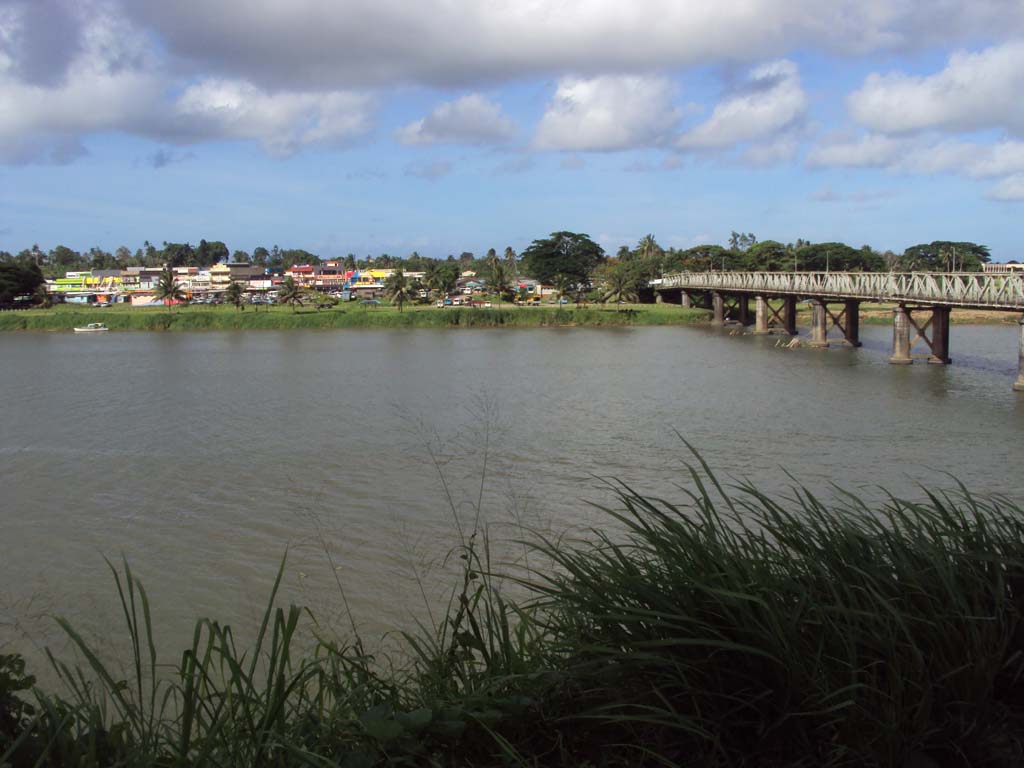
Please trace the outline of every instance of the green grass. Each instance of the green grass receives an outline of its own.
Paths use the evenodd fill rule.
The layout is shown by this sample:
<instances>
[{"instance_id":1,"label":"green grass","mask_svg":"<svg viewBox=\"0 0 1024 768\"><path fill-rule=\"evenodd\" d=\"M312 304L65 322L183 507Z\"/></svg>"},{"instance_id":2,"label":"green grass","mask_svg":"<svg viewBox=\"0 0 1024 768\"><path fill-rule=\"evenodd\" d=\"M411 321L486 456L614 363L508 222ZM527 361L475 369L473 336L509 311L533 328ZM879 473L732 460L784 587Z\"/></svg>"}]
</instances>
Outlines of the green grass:
<instances>
[{"instance_id":1,"label":"green grass","mask_svg":"<svg viewBox=\"0 0 1024 768\"><path fill-rule=\"evenodd\" d=\"M78 650L82 666L51 659L66 686L61 693L34 691L15 657L0 660L0 765L284 766L1012 766L1024 760L1024 510L1007 500L979 498L961 487L950 493L923 492L918 502L892 498L873 506L845 492L827 504L802 488L776 499L747 484L724 489L706 467L698 466L675 502L650 497L626 485L615 485L617 502L604 510L608 523L577 540L531 539L531 571L496 575L483 530L467 532L457 552L464 565L443 622L404 635L403 649L390 658L372 657L358 636L344 643L321 638L304 653L302 609L269 604L254 645L239 648L230 628L210 619L197 622L193 641L170 667L159 668L148 598L127 565L113 571L132 653L127 680L115 675L67 621L60 622ZM510 580L525 599L506 598Z\"/></svg>"},{"instance_id":2,"label":"green grass","mask_svg":"<svg viewBox=\"0 0 1024 768\"><path fill-rule=\"evenodd\" d=\"M500 308L463 308L407 307L402 313L390 306L371 307L349 304L325 310L300 309L296 312L284 307L238 310L232 307L185 306L173 309L117 307L94 309L65 306L44 310L0 312L0 331L68 331L91 322L103 322L112 330L165 331L303 329L372 328L528 327L569 326L685 325L704 322L709 315L706 311L656 305L628 305L620 311L613 307L591 306L586 308L564 307L519 308L510 305Z\"/></svg>"}]
</instances>

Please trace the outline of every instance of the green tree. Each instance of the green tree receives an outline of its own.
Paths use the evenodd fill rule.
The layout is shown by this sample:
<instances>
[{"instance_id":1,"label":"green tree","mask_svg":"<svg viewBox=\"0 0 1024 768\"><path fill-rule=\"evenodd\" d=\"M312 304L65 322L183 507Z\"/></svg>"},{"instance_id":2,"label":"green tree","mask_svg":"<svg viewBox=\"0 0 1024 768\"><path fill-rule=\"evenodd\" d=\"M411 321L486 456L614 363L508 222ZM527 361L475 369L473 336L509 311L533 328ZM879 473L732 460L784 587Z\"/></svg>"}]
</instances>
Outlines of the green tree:
<instances>
[{"instance_id":1,"label":"green tree","mask_svg":"<svg viewBox=\"0 0 1024 768\"><path fill-rule=\"evenodd\" d=\"M504 257L506 269L506 273L510 279L514 278L518 273L517 268L517 256L515 251L509 246L507 246L504 251Z\"/></svg>"},{"instance_id":2,"label":"green tree","mask_svg":"<svg viewBox=\"0 0 1024 768\"><path fill-rule=\"evenodd\" d=\"M290 304L295 314L297 305L302 305L304 300L304 292L292 276L287 276L283 282L281 287L278 292L277 301L283 304Z\"/></svg>"},{"instance_id":3,"label":"green tree","mask_svg":"<svg viewBox=\"0 0 1024 768\"><path fill-rule=\"evenodd\" d=\"M259 246L254 249L252 256L252 265L264 267L268 266L270 255L268 251L265 247Z\"/></svg>"},{"instance_id":4,"label":"green tree","mask_svg":"<svg viewBox=\"0 0 1024 768\"><path fill-rule=\"evenodd\" d=\"M6 260L0 263L0 304L7 304L13 301L15 297L25 295L33 295L44 282L44 277L41 269L34 262L24 263Z\"/></svg>"},{"instance_id":5,"label":"green tree","mask_svg":"<svg viewBox=\"0 0 1024 768\"><path fill-rule=\"evenodd\" d=\"M231 256L232 263L240 263L238 264L250 263L251 259L249 253L243 250L235 250Z\"/></svg>"},{"instance_id":6,"label":"green tree","mask_svg":"<svg viewBox=\"0 0 1024 768\"><path fill-rule=\"evenodd\" d=\"M184 292L181 286L177 281L172 268L168 265L160 274L154 291L156 298L166 304L173 304L184 300Z\"/></svg>"},{"instance_id":7,"label":"green tree","mask_svg":"<svg viewBox=\"0 0 1024 768\"><path fill-rule=\"evenodd\" d=\"M398 269L386 278L384 285L384 294L393 304L398 306L400 312L402 312L404 303L414 297L414 290L410 282L406 277L402 269Z\"/></svg>"},{"instance_id":8,"label":"green tree","mask_svg":"<svg viewBox=\"0 0 1024 768\"><path fill-rule=\"evenodd\" d=\"M956 271L978 272L982 271L982 265L990 261L989 247L970 242L934 241L928 244L918 244L906 249L900 262L900 268L909 271L953 271L955 266Z\"/></svg>"},{"instance_id":9,"label":"green tree","mask_svg":"<svg viewBox=\"0 0 1024 768\"><path fill-rule=\"evenodd\" d=\"M242 285L235 281L231 281L225 291L225 298L228 302L233 304L240 311L244 311L244 297Z\"/></svg>"},{"instance_id":10,"label":"green tree","mask_svg":"<svg viewBox=\"0 0 1024 768\"><path fill-rule=\"evenodd\" d=\"M490 287L496 294L500 308L503 295L510 291L509 285L510 283L505 264L496 259L490 266L488 281Z\"/></svg>"},{"instance_id":11,"label":"green tree","mask_svg":"<svg viewBox=\"0 0 1024 768\"><path fill-rule=\"evenodd\" d=\"M595 269L606 260L604 250L585 234L564 231L554 233L548 238L536 240L523 252L521 260L524 268L528 274L542 283L553 284L561 277L580 285L588 285Z\"/></svg>"},{"instance_id":12,"label":"green tree","mask_svg":"<svg viewBox=\"0 0 1024 768\"><path fill-rule=\"evenodd\" d=\"M195 257L194 250L190 244L184 243L185 244L164 242L164 246L162 258L167 265L171 267L177 267L195 265Z\"/></svg>"},{"instance_id":13,"label":"green tree","mask_svg":"<svg viewBox=\"0 0 1024 768\"><path fill-rule=\"evenodd\" d=\"M617 311L621 311L623 302L634 302L638 301L636 274L626 265L621 264L609 271L604 284L601 299L603 303L614 302L619 306Z\"/></svg>"},{"instance_id":14,"label":"green tree","mask_svg":"<svg viewBox=\"0 0 1024 768\"><path fill-rule=\"evenodd\" d=\"M758 271L784 271L793 267L793 260L790 252L783 244L773 240L767 240L756 243L745 252L746 269Z\"/></svg>"}]
</instances>

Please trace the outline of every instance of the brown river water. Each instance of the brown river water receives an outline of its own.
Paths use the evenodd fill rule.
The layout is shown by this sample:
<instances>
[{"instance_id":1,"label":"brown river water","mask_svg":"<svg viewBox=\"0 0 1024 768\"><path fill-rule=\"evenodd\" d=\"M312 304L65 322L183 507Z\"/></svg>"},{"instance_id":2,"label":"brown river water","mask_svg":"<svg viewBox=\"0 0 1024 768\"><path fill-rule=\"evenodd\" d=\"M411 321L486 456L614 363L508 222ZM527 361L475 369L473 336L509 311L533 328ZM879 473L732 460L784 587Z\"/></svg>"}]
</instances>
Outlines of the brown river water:
<instances>
[{"instance_id":1,"label":"brown river water","mask_svg":"<svg viewBox=\"0 0 1024 768\"><path fill-rule=\"evenodd\" d=\"M780 350L774 338L736 337L708 328L359 331L58 334L0 333L0 653L16 649L35 656L44 644L67 647L51 616L65 615L103 647L118 619L117 595L104 558L127 558L151 595L160 641L173 653L190 638L193 619L209 615L242 627L256 626L280 560L287 549L283 597L309 605L327 626L346 625L341 589L362 632L376 635L431 618L451 582L442 561L478 508L496 543L520 539L529 531L560 531L606 525L607 519L586 502L610 500L601 478L618 478L658 495L680 499L688 453L679 436L693 443L722 478L746 478L779 493L792 484L783 469L826 497L832 483L872 495L880 485L903 495L920 495L920 485L952 487L951 473L976 491L1024 499L1024 397L1010 391L1016 371L1017 327L953 326L951 366L889 366L890 328L866 327L863 349ZM498 548L511 558L518 548L503 544Z\"/></svg>"}]
</instances>

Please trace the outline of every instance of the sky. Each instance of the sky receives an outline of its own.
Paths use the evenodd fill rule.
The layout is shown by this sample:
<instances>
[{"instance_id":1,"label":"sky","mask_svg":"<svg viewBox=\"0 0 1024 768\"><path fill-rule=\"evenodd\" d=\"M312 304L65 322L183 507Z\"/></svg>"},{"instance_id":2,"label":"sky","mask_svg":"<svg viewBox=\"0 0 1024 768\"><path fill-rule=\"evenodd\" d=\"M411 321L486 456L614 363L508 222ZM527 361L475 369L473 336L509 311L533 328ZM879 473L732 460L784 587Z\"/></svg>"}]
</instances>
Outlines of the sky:
<instances>
[{"instance_id":1,"label":"sky","mask_svg":"<svg viewBox=\"0 0 1024 768\"><path fill-rule=\"evenodd\" d=\"M232 249L303 248L325 257L420 253L431 257L525 246L559 229L588 233L611 253L651 232L665 248L726 242L733 229L780 241L838 241L896 251L936 239L989 244L995 260L1024 259L1024 0L243 0L0 0L0 250L141 246L143 242L222 240Z\"/></svg>"}]
</instances>

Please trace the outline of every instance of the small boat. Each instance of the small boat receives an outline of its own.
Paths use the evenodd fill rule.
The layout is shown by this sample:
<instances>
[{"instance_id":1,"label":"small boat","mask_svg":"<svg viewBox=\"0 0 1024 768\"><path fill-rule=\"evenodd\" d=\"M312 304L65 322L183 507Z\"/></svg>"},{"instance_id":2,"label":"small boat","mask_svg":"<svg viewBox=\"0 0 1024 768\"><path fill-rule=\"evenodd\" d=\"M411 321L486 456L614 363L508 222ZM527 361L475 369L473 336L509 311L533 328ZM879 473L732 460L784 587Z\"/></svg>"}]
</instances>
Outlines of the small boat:
<instances>
[{"instance_id":1,"label":"small boat","mask_svg":"<svg viewBox=\"0 0 1024 768\"><path fill-rule=\"evenodd\" d=\"M90 323L84 327L74 327L74 333L82 333L105 332L110 329L102 323Z\"/></svg>"}]
</instances>

